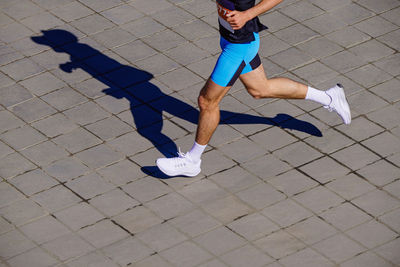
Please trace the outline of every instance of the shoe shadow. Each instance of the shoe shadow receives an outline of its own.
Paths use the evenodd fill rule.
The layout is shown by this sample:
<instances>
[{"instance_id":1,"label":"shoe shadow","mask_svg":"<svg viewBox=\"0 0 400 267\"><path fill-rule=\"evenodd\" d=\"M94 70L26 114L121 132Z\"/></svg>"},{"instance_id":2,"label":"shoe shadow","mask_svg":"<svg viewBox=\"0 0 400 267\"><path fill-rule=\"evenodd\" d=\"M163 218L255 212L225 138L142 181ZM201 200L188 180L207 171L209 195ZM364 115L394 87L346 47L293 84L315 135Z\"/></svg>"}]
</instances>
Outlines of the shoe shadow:
<instances>
[{"instance_id":1,"label":"shoe shadow","mask_svg":"<svg viewBox=\"0 0 400 267\"><path fill-rule=\"evenodd\" d=\"M128 100L130 104L130 109L134 123L139 134L148 140L166 157L176 155L178 149L172 139L162 133L163 125L163 111L194 124L197 124L199 112L196 108L178 99L164 93L155 85L151 81L153 75L146 71L122 64L88 45L83 43L79 43L78 38L73 34L65 30L52 30L42 31L42 35L31 37L31 40L38 44L50 46L55 52L66 53L70 56L70 61L59 65L60 69L68 73L80 68L91 76L107 86L102 92L115 98ZM266 124L303 132L316 136L322 136L321 131L311 123L297 119L287 114L278 114L273 118L269 118L221 110L221 124ZM144 173L157 173L154 166L142 167Z\"/></svg>"}]
</instances>

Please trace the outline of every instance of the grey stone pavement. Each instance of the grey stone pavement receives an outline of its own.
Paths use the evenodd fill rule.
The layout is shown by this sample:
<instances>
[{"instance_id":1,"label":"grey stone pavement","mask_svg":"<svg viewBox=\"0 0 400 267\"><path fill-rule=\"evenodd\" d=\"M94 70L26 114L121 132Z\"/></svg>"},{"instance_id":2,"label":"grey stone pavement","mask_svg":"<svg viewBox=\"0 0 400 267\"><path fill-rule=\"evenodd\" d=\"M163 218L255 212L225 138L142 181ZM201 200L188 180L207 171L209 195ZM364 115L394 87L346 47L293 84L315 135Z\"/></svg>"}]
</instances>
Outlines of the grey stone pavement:
<instances>
[{"instance_id":1,"label":"grey stone pavement","mask_svg":"<svg viewBox=\"0 0 400 267\"><path fill-rule=\"evenodd\" d=\"M273 99L253 100L238 81L222 102L223 120L204 156L202 174L194 178L175 177L167 180L155 169L155 159L180 147L186 152L193 142L197 112L196 97L212 69L219 52L215 2L206 0L0 0L0 266L26 267L63 266L113 267L118 266L184 267L335 266L400 266L400 0L287 0L260 18L270 29L262 33L260 54L269 77L280 76L293 78L324 90L338 82L344 85L352 109L353 123L349 126L343 125L337 115L311 102Z\"/></svg>"}]
</instances>

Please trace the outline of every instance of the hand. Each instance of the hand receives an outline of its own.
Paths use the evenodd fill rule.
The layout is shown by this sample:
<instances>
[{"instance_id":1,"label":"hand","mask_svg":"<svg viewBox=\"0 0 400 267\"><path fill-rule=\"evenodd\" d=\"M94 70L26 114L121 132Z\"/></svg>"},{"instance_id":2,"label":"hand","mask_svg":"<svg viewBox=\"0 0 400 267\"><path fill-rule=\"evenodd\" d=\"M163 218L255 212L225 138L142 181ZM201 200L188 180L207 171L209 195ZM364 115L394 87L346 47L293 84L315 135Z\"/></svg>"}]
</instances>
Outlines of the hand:
<instances>
[{"instance_id":1,"label":"hand","mask_svg":"<svg viewBox=\"0 0 400 267\"><path fill-rule=\"evenodd\" d=\"M227 14L227 21L235 31L242 28L250 18L249 18L245 12L238 11L234 10L236 11L229 12L229 14Z\"/></svg>"}]
</instances>

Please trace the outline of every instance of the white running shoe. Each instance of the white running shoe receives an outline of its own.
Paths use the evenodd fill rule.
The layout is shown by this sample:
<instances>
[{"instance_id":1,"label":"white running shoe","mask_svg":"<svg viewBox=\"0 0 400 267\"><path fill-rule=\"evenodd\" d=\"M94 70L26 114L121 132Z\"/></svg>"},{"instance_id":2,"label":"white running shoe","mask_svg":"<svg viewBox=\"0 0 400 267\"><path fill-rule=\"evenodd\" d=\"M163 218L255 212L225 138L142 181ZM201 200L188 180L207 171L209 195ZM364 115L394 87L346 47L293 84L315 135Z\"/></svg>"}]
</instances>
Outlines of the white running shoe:
<instances>
[{"instance_id":1,"label":"white running shoe","mask_svg":"<svg viewBox=\"0 0 400 267\"><path fill-rule=\"evenodd\" d=\"M170 158L161 158L157 159L156 163L159 169L164 173L169 176L179 176L179 175L192 177L198 175L201 171L200 167L201 163L201 160L195 163L192 160L189 153L184 154L179 149L178 157Z\"/></svg>"},{"instance_id":2,"label":"white running shoe","mask_svg":"<svg viewBox=\"0 0 400 267\"><path fill-rule=\"evenodd\" d=\"M323 108L327 108L330 112L335 111L342 119L345 124L350 124L351 122L351 115L349 106L344 93L343 87L341 84L337 84L336 86L329 89L324 92L331 98L331 103Z\"/></svg>"}]
</instances>

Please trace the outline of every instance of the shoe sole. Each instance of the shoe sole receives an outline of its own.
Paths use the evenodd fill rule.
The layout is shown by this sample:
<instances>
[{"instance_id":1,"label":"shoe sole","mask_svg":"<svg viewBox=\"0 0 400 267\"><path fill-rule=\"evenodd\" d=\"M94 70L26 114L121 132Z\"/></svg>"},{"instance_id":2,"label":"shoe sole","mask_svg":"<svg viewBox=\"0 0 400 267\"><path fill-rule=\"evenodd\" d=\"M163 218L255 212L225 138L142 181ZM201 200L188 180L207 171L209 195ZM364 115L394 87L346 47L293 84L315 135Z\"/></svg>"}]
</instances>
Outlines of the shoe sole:
<instances>
[{"instance_id":1,"label":"shoe sole","mask_svg":"<svg viewBox=\"0 0 400 267\"><path fill-rule=\"evenodd\" d=\"M182 173L170 172L164 169L157 164L157 161L156 164L160 171L169 176L182 176L193 177L198 175L201 171L202 170L199 170L195 172L184 172Z\"/></svg>"},{"instance_id":2,"label":"shoe sole","mask_svg":"<svg viewBox=\"0 0 400 267\"><path fill-rule=\"evenodd\" d=\"M348 113L348 119L349 119L348 123L346 123L344 119L343 120L345 124L349 124L351 123L351 117L350 108L348 104L348 102L345 95L343 87L341 84L337 84L337 85L340 89L340 91L343 96L344 101L339 101L342 110L344 110L347 115Z\"/></svg>"}]
</instances>

